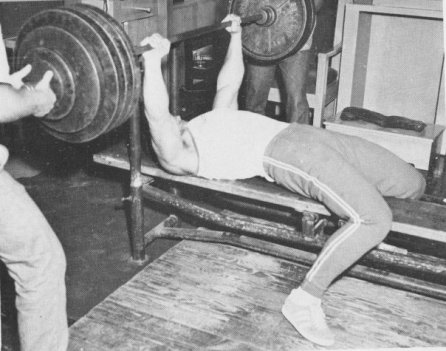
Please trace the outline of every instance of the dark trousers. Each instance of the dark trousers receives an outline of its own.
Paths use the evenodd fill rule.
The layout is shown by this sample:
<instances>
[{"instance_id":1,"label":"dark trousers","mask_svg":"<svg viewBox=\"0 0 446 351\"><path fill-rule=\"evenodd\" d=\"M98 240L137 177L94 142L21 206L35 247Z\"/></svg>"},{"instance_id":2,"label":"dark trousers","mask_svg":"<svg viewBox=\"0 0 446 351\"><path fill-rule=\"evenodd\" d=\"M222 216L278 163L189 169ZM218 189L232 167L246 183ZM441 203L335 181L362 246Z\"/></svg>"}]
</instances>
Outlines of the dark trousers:
<instances>
[{"instance_id":1,"label":"dark trousers","mask_svg":"<svg viewBox=\"0 0 446 351\"><path fill-rule=\"evenodd\" d=\"M287 58L275 65L259 65L248 61L246 67L246 74L245 109L256 113L265 114L265 110L269 91L273 83L277 67L280 70L285 90L281 94L285 103L286 111L286 120L289 122L297 122L303 124L309 124L310 116L308 102L306 96L306 83L311 55L311 51L307 50L298 52L294 55Z\"/></svg>"}]
</instances>

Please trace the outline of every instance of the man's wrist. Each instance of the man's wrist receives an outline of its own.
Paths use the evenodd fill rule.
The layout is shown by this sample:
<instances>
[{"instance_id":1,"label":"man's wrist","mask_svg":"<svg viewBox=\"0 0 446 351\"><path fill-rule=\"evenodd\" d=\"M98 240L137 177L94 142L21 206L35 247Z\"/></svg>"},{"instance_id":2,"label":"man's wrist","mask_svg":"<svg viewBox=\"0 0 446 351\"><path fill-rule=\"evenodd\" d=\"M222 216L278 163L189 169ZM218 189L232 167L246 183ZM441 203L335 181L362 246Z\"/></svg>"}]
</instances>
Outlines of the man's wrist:
<instances>
[{"instance_id":1,"label":"man's wrist","mask_svg":"<svg viewBox=\"0 0 446 351\"><path fill-rule=\"evenodd\" d=\"M145 66L160 66L162 61L162 57L158 55L157 55L149 54L151 55L143 56Z\"/></svg>"},{"instance_id":2,"label":"man's wrist","mask_svg":"<svg viewBox=\"0 0 446 351\"><path fill-rule=\"evenodd\" d=\"M22 97L23 106L23 110L26 111L27 116L28 115L33 115L39 111L39 103L40 103L38 95L33 85L28 84L24 84L20 89L20 93Z\"/></svg>"}]
</instances>

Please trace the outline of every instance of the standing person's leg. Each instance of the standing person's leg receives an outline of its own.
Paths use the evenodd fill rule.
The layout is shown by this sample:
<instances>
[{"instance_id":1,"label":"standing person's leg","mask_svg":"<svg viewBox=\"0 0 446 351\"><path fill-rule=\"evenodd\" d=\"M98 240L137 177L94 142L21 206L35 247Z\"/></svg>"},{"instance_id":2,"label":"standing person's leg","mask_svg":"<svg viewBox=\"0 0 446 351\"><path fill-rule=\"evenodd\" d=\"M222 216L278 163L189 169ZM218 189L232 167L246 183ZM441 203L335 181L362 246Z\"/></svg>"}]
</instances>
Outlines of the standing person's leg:
<instances>
[{"instance_id":1,"label":"standing person's leg","mask_svg":"<svg viewBox=\"0 0 446 351\"><path fill-rule=\"evenodd\" d=\"M282 310L286 317L303 336L316 343L327 346L334 342L334 338L326 324L320 304L322 295L333 281L367 252L381 242L390 230L392 219L391 211L376 187L367 181L342 155L322 141L318 140L299 125L293 124L281 133L270 143L265 154L264 164L267 174L279 184L291 190L324 203L333 213L347 220L347 224L338 229L327 242L299 288L293 291L287 299Z\"/></svg>"},{"instance_id":2,"label":"standing person's leg","mask_svg":"<svg viewBox=\"0 0 446 351\"><path fill-rule=\"evenodd\" d=\"M276 65L260 65L250 62L246 64L245 93L244 109L264 115L266 107L269 91L273 82L276 70Z\"/></svg>"},{"instance_id":3,"label":"standing person's leg","mask_svg":"<svg viewBox=\"0 0 446 351\"><path fill-rule=\"evenodd\" d=\"M23 186L16 182L6 171L0 170L0 258L5 264L11 277L15 282L16 294L16 305L18 313L19 334L22 351L66 351L68 340L68 334L66 310L65 273L66 264L63 250L56 236L38 208L26 192Z\"/></svg>"},{"instance_id":4,"label":"standing person's leg","mask_svg":"<svg viewBox=\"0 0 446 351\"><path fill-rule=\"evenodd\" d=\"M286 92L286 120L289 122L296 122L302 124L310 124L310 112L306 94L306 85L310 61L312 54L310 50L306 50L304 51L300 51L280 62L279 65L284 83Z\"/></svg>"}]
</instances>

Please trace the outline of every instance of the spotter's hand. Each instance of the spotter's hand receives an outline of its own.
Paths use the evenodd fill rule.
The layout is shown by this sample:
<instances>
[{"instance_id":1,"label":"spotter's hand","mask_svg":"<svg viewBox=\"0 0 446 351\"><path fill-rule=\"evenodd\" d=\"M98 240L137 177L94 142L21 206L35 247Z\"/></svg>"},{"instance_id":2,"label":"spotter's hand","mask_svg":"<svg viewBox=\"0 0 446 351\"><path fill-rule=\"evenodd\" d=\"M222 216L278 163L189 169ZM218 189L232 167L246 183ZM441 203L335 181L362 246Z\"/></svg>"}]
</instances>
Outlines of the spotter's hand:
<instances>
[{"instance_id":1,"label":"spotter's hand","mask_svg":"<svg viewBox=\"0 0 446 351\"><path fill-rule=\"evenodd\" d=\"M29 64L28 64L18 71L14 73L9 76L7 81L13 88L18 89L19 89L24 85L23 80L31 71L33 67Z\"/></svg>"},{"instance_id":2,"label":"spotter's hand","mask_svg":"<svg viewBox=\"0 0 446 351\"><path fill-rule=\"evenodd\" d=\"M55 104L56 100L56 96L52 90L50 86L50 82L54 75L52 71L47 71L42 78L34 87L26 86L27 89L30 90L30 93L33 94L33 98L35 102L33 115L36 117L42 117L48 114L53 108Z\"/></svg>"},{"instance_id":3,"label":"spotter's hand","mask_svg":"<svg viewBox=\"0 0 446 351\"><path fill-rule=\"evenodd\" d=\"M144 52L142 55L145 61L155 58L157 59L161 59L169 53L171 44L169 40L157 33L156 33L142 40L140 44L142 46L149 45L153 48Z\"/></svg>"},{"instance_id":4,"label":"spotter's hand","mask_svg":"<svg viewBox=\"0 0 446 351\"><path fill-rule=\"evenodd\" d=\"M228 14L222 21L222 23L227 22L231 22L231 24L229 27L225 28L229 33L234 34L241 33L241 19L238 15L232 14Z\"/></svg>"},{"instance_id":5,"label":"spotter's hand","mask_svg":"<svg viewBox=\"0 0 446 351\"><path fill-rule=\"evenodd\" d=\"M31 71L31 65L27 65L20 70L10 75L10 69L7 56L6 50L3 39L1 27L0 25L0 82L9 84L15 89L20 89L24 85L23 80Z\"/></svg>"}]
</instances>

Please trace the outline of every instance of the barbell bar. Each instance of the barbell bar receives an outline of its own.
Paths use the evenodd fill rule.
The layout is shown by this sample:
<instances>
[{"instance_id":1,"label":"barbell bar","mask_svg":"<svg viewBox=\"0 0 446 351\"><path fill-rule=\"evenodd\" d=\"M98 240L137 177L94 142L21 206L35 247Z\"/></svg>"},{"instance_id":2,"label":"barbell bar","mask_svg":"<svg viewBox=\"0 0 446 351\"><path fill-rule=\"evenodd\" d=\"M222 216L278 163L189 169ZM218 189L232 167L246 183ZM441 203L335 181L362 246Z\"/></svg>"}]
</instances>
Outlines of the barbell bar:
<instances>
[{"instance_id":1,"label":"barbell bar","mask_svg":"<svg viewBox=\"0 0 446 351\"><path fill-rule=\"evenodd\" d=\"M138 105L141 91L141 74L138 56L150 48L150 46L134 46L120 23L103 11L96 7L84 4L79 4L71 6L49 9L38 13L27 20L18 33L14 58L16 71L30 63L33 69L26 82L32 84L36 83L48 69L55 73L50 85L57 96L56 105L48 115L38 120L46 131L57 138L72 143L88 142L112 130L126 121ZM242 33L243 50L248 58L269 63L285 58L301 48L308 39L314 25L314 11L313 0L231 0L227 13L235 13L241 17L241 22L245 27ZM168 39L174 44L215 32L231 25L229 21L174 35Z\"/></svg>"},{"instance_id":2,"label":"barbell bar","mask_svg":"<svg viewBox=\"0 0 446 351\"><path fill-rule=\"evenodd\" d=\"M219 24L211 25L188 31L169 37L169 41L173 44L196 38L227 28L231 25L231 21L227 21ZM262 8L260 13L241 18L241 24L244 25L256 23L260 25L272 25L275 19L275 15L273 10L269 5L268 7ZM134 51L137 56L142 54L147 51L153 49L149 44L144 46L134 46Z\"/></svg>"}]
</instances>

